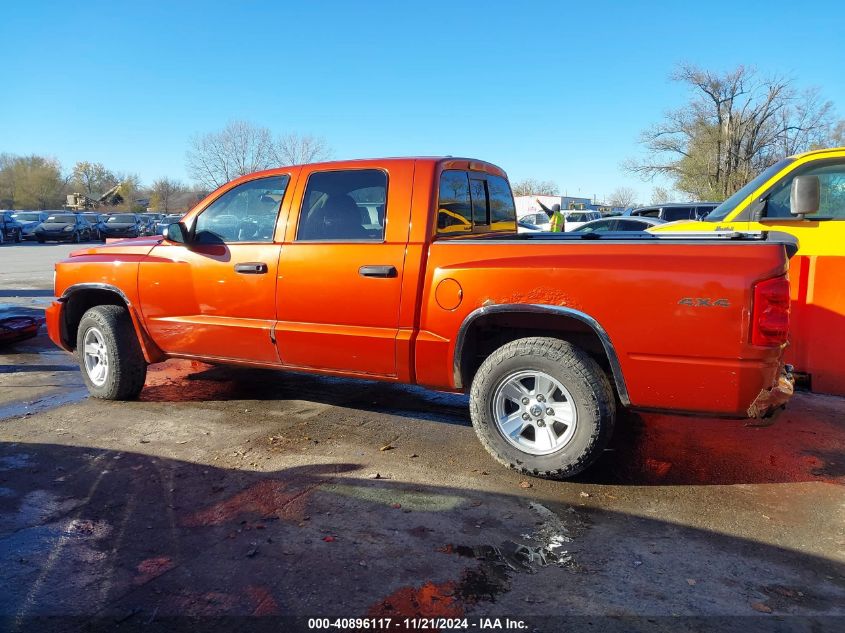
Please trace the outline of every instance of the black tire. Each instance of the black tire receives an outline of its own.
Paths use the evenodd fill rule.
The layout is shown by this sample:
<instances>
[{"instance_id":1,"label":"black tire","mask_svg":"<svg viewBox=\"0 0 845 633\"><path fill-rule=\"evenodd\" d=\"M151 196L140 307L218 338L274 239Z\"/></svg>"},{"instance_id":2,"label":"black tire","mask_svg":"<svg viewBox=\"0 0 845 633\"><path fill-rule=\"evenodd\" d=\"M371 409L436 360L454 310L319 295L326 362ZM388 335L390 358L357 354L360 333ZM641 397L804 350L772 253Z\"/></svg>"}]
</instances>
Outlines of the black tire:
<instances>
[{"instance_id":1,"label":"black tire","mask_svg":"<svg viewBox=\"0 0 845 633\"><path fill-rule=\"evenodd\" d=\"M100 305L92 308L85 312L80 322L77 335L77 354L83 378L89 392L93 397L109 400L132 400L140 394L145 382L147 367L130 315L125 307L112 305ZM96 329L102 336L109 362L103 384L97 385L89 375L85 362L84 343L87 334L90 329Z\"/></svg>"},{"instance_id":2,"label":"black tire","mask_svg":"<svg viewBox=\"0 0 845 633\"><path fill-rule=\"evenodd\" d=\"M45 238L39 236L39 237L36 238L38 243L40 244L44 244L45 242Z\"/></svg>"},{"instance_id":3,"label":"black tire","mask_svg":"<svg viewBox=\"0 0 845 633\"><path fill-rule=\"evenodd\" d=\"M21 230L18 230L15 234L14 242L16 243L20 243L23 241L22 234Z\"/></svg>"},{"instance_id":4,"label":"black tire","mask_svg":"<svg viewBox=\"0 0 845 633\"><path fill-rule=\"evenodd\" d=\"M484 361L473 379L470 397L470 409L473 426L482 444L493 457L503 465L529 475L552 479L565 479L573 476L590 466L599 456L612 436L616 412L615 394L606 373L585 351L565 341L553 338L533 337L515 340L499 348ZM505 438L496 421L494 410L496 390L511 376L528 370L542 372L555 379L570 393L576 414L575 429L571 437L561 448L549 454L536 455L518 448Z\"/></svg>"}]
</instances>

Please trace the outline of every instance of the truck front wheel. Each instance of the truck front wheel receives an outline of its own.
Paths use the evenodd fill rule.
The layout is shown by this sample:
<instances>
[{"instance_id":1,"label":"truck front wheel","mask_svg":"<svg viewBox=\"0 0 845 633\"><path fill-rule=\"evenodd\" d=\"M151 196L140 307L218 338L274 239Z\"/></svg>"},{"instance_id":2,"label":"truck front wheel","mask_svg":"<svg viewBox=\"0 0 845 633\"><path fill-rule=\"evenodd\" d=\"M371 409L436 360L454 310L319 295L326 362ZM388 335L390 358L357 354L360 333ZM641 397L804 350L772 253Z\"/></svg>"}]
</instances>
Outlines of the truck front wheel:
<instances>
[{"instance_id":1,"label":"truck front wheel","mask_svg":"<svg viewBox=\"0 0 845 633\"><path fill-rule=\"evenodd\" d=\"M130 315L125 307L112 305L100 305L92 308L85 312L80 322L77 335L77 353L84 381L89 392L93 397L110 400L127 400L136 398L143 388L146 376L147 366Z\"/></svg>"},{"instance_id":2,"label":"truck front wheel","mask_svg":"<svg viewBox=\"0 0 845 633\"><path fill-rule=\"evenodd\" d=\"M471 387L470 406L473 426L484 447L502 464L530 475L554 479L568 478L584 470L597 459L611 437L615 419L615 399L608 377L599 365L583 350L563 340L543 337L534 337L515 340L499 348L484 361L475 376Z\"/></svg>"}]
</instances>

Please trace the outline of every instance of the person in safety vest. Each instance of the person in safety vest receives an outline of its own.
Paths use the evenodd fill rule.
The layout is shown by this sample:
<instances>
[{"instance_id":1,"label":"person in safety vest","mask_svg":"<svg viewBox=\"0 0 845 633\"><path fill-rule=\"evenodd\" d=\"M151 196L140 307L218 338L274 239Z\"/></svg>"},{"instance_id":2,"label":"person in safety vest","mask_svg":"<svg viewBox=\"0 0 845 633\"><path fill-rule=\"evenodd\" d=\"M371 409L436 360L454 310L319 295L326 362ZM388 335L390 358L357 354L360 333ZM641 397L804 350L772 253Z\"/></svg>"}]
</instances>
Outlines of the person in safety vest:
<instances>
[{"instance_id":1,"label":"person in safety vest","mask_svg":"<svg viewBox=\"0 0 845 633\"><path fill-rule=\"evenodd\" d=\"M561 212L559 203L552 205L551 209L547 207L538 199L536 199L537 203L550 218L550 231L555 232L565 232L565 215Z\"/></svg>"}]
</instances>

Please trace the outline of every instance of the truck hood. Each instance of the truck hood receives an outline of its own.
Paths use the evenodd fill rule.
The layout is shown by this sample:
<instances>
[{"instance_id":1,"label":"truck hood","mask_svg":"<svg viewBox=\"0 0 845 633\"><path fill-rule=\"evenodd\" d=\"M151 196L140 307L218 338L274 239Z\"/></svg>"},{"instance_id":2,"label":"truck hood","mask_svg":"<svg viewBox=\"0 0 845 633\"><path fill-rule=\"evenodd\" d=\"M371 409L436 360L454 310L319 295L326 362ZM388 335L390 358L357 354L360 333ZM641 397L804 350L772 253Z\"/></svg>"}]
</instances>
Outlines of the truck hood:
<instances>
[{"instance_id":1,"label":"truck hood","mask_svg":"<svg viewBox=\"0 0 845 633\"><path fill-rule=\"evenodd\" d=\"M140 255L146 255L158 244L162 241L162 236L152 236L148 237L133 238L114 241L100 246L84 248L70 253L70 257L75 257L87 255L102 255L117 254Z\"/></svg>"}]
</instances>

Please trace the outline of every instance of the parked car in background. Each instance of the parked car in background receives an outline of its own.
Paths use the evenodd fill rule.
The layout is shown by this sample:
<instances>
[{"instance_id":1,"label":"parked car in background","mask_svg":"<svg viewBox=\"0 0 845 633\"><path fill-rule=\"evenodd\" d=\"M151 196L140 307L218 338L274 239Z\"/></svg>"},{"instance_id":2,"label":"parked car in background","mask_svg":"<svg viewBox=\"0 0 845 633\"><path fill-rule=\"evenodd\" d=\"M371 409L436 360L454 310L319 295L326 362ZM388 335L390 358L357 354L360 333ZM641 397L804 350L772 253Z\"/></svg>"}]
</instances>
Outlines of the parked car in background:
<instances>
[{"instance_id":1,"label":"parked car in background","mask_svg":"<svg viewBox=\"0 0 845 633\"><path fill-rule=\"evenodd\" d=\"M545 212L538 212L525 215L518 218L518 222L524 222L533 226L537 227L538 230L543 231L550 231L550 218Z\"/></svg>"},{"instance_id":2,"label":"parked car in background","mask_svg":"<svg viewBox=\"0 0 845 633\"><path fill-rule=\"evenodd\" d=\"M15 219L13 211L0 211L0 232L2 232L6 241L20 243L23 239L23 225Z\"/></svg>"},{"instance_id":3,"label":"parked car in background","mask_svg":"<svg viewBox=\"0 0 845 633\"><path fill-rule=\"evenodd\" d=\"M155 233L159 235L163 234L164 230L169 224L178 223L184 215L182 214L168 214L163 217L158 221L156 225L156 229Z\"/></svg>"},{"instance_id":4,"label":"parked car in background","mask_svg":"<svg viewBox=\"0 0 845 633\"><path fill-rule=\"evenodd\" d=\"M48 217L49 213L44 211L17 211L12 214L13 218L22 225L22 240L36 240L35 231L36 227L44 221Z\"/></svg>"},{"instance_id":5,"label":"parked car in background","mask_svg":"<svg viewBox=\"0 0 845 633\"><path fill-rule=\"evenodd\" d=\"M643 217L630 217L616 216L588 222L574 229L572 233L598 233L628 231L644 231L652 227L665 223L665 221L657 218Z\"/></svg>"},{"instance_id":6,"label":"parked car in background","mask_svg":"<svg viewBox=\"0 0 845 633\"><path fill-rule=\"evenodd\" d=\"M143 234L143 225L140 217L134 213L113 213L106 218L106 222L103 228L103 238L129 237L141 237Z\"/></svg>"},{"instance_id":7,"label":"parked car in background","mask_svg":"<svg viewBox=\"0 0 845 633\"><path fill-rule=\"evenodd\" d=\"M563 211L565 218L564 231L572 231L588 222L601 219L601 214L597 211L571 210Z\"/></svg>"},{"instance_id":8,"label":"parked car in background","mask_svg":"<svg viewBox=\"0 0 845 633\"><path fill-rule=\"evenodd\" d=\"M103 238L132 238L144 235L143 223L141 219L137 214L127 213L110 214L106 219L103 229Z\"/></svg>"},{"instance_id":9,"label":"parked car in background","mask_svg":"<svg viewBox=\"0 0 845 633\"><path fill-rule=\"evenodd\" d=\"M92 239L93 230L91 226L80 214L68 212L49 214L45 221L35 228L36 239L40 244L49 241L65 241L78 243Z\"/></svg>"},{"instance_id":10,"label":"parked car in background","mask_svg":"<svg viewBox=\"0 0 845 633\"><path fill-rule=\"evenodd\" d=\"M151 213L141 213L139 216L143 223L143 227L144 235L148 236L157 234L157 226L164 214L149 212Z\"/></svg>"},{"instance_id":11,"label":"parked car in background","mask_svg":"<svg viewBox=\"0 0 845 633\"><path fill-rule=\"evenodd\" d=\"M80 215L91 225L94 239L100 240L104 240L104 234L105 222L108 216L92 212L84 212Z\"/></svg>"},{"instance_id":12,"label":"parked car in background","mask_svg":"<svg viewBox=\"0 0 845 633\"><path fill-rule=\"evenodd\" d=\"M655 205L633 209L628 215L635 216L658 218L668 222L683 220L700 220L716 208L720 204L716 202L692 202L688 203L670 203L659 205Z\"/></svg>"},{"instance_id":13,"label":"parked car in background","mask_svg":"<svg viewBox=\"0 0 845 633\"><path fill-rule=\"evenodd\" d=\"M517 221L517 233L531 233L542 232L549 229L544 229L537 225L521 220Z\"/></svg>"}]
</instances>

